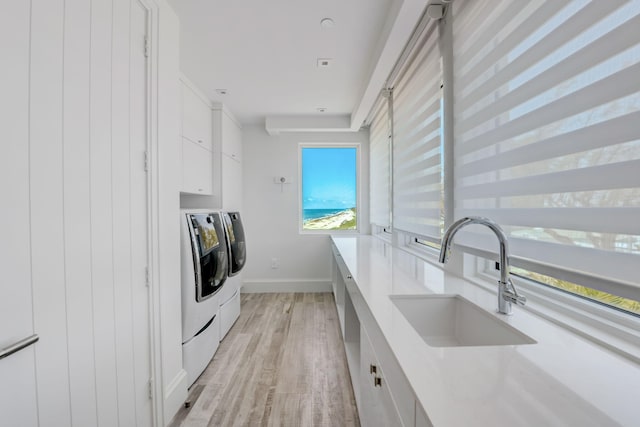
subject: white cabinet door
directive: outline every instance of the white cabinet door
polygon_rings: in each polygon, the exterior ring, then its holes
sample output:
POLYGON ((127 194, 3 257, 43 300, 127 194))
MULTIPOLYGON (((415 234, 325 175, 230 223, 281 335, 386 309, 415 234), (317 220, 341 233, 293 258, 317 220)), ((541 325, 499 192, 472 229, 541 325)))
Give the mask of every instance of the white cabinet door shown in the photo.
POLYGON ((222 154, 222 174, 221 178, 222 186, 222 209, 230 211, 241 211, 243 203, 242 184, 242 167, 241 163, 225 154, 222 154))
POLYGON ((241 130, 234 120, 223 110, 221 113, 221 124, 222 144, 221 151, 233 159, 239 162, 242 162, 242 153, 241 130))
MULTIPOLYGON (((5 348, 33 334, 30 246, 29 205, 29 124, 28 120, 29 104, 29 52, 30 2, 8 2, 0 15, 0 48, 8 66, 2 69, 0 81, 0 115, 2 122, 3 140, 0 144, 0 193, 2 197, 2 208, 0 212, 0 270, 2 277, 0 284, 0 350, 5 348)), ((33 345, 0 360, 0 424, 10 426, 37 426, 36 386, 34 350, 33 345)))
POLYGON ((188 140, 183 139, 182 146, 182 169, 183 175, 182 192, 195 194, 208 195, 212 194, 213 183, 212 168, 212 153, 209 151, 188 140))
POLYGON ((182 135, 186 138, 208 150, 212 150, 212 113, 209 107, 193 90, 183 83, 181 86, 182 90, 182 135))
POLYGON ((379 363, 374 350, 364 328, 361 326, 360 335, 360 353, 361 357, 360 372, 360 407, 361 425, 366 426, 402 426, 402 424, 389 390, 382 368, 379 363))

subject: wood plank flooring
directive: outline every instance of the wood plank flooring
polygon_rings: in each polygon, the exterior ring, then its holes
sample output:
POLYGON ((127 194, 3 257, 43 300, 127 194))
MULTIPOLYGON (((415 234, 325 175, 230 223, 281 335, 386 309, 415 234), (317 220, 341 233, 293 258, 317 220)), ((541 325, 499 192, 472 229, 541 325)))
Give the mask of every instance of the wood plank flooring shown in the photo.
POLYGON ((257 426, 360 426, 332 293, 270 293, 266 294, 241 294, 242 311, 239 318, 220 346, 212 361, 190 390, 191 407, 181 409, 171 422, 171 427, 257 426))

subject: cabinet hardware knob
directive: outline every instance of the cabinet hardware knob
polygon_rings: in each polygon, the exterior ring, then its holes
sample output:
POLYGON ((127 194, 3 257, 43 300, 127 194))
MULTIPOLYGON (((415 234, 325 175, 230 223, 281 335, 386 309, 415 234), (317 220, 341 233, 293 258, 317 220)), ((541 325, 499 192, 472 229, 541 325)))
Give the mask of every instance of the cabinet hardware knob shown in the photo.
POLYGON ((381 377, 377 377, 377 375, 374 379, 374 386, 377 387, 382 387, 382 381, 381 377))
POLYGON ((347 279, 352 279, 352 276, 351 275, 347 275, 347 279))
POLYGON ((370 364, 370 374, 376 374, 377 372, 377 366, 373 364, 370 364))

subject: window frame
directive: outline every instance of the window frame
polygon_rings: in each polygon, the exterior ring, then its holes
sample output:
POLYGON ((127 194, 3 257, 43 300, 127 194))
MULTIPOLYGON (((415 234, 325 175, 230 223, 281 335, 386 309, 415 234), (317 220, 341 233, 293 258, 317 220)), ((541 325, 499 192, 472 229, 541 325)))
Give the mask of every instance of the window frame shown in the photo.
POLYGON ((298 145, 298 180, 299 184, 298 189, 298 228, 299 234, 310 235, 352 234, 359 234, 362 228, 361 219, 362 193, 361 160, 361 144, 356 142, 300 142, 298 145), (356 150, 356 206, 356 228, 348 230, 311 230, 303 228, 304 219, 303 210, 303 183, 302 156, 304 148, 355 148, 356 150))

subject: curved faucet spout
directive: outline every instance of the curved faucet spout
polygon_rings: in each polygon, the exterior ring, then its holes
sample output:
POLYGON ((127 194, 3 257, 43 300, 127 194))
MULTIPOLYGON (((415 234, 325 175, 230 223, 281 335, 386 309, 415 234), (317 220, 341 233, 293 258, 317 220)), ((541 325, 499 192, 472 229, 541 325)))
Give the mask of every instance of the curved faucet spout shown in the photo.
POLYGON ((442 263, 446 263, 449 257, 451 244, 454 236, 460 229, 468 225, 475 224, 483 225, 492 230, 498 239, 499 243, 499 252, 500 274, 498 298, 498 312, 505 314, 512 314, 511 303, 514 302, 520 305, 524 305, 526 298, 519 295, 509 277, 510 271, 507 236, 498 224, 488 218, 471 216, 462 218, 453 223, 446 231, 442 240, 439 261, 442 263))

